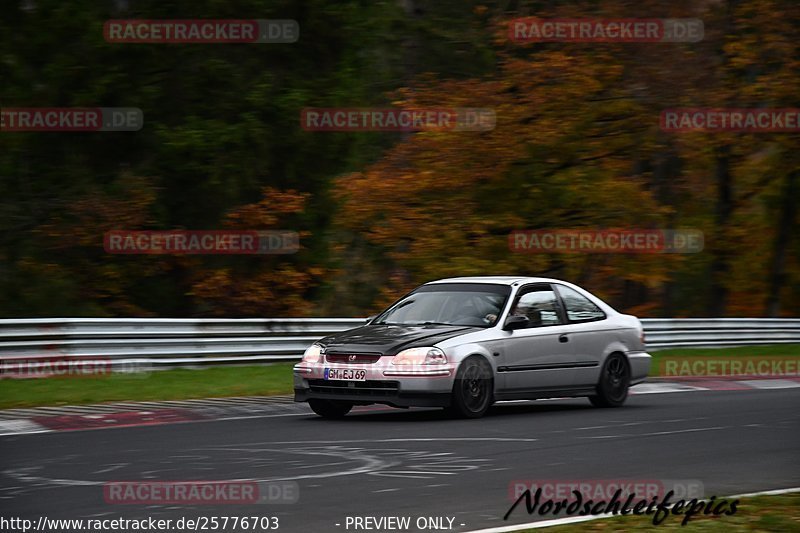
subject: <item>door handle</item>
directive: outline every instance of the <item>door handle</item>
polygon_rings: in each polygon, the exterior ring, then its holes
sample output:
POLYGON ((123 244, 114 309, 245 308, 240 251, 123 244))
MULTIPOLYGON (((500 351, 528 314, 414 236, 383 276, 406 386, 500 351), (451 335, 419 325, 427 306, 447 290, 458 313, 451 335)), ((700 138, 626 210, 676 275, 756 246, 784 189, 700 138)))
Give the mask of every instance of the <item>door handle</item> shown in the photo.
POLYGON ((563 334, 559 336, 559 342, 564 343, 568 342, 569 340, 568 336, 565 334, 563 334))

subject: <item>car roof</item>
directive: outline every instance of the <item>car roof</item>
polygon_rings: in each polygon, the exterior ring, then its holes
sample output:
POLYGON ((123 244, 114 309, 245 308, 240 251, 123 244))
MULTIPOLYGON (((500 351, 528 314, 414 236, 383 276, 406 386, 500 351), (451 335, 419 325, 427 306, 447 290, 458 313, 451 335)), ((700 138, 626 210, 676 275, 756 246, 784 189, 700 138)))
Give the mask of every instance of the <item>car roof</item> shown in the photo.
POLYGON ((432 281, 425 284, 454 283, 487 283, 505 285, 512 285, 516 283, 553 282, 564 282, 556 279, 535 277, 513 276, 476 276, 474 277, 465 277, 449 278, 432 281))

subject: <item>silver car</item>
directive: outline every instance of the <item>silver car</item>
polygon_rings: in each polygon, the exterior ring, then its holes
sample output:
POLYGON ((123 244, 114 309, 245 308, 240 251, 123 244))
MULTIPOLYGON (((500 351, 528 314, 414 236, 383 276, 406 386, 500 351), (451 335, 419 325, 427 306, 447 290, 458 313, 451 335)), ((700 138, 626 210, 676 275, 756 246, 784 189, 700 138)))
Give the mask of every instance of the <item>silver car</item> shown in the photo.
POLYGON ((333 418, 345 416, 354 405, 384 404, 398 407, 427 406, 445 407, 458 417, 476 418, 484 415, 494 401, 585 396, 597 407, 620 407, 627 398, 629 386, 645 380, 652 357, 645 351, 643 327, 637 317, 619 313, 594 295, 570 283, 556 279, 521 277, 471 277, 439 280, 422 285, 360 327, 325 337, 307 349, 301 362, 294 367, 295 402, 307 402, 319 416, 333 418))

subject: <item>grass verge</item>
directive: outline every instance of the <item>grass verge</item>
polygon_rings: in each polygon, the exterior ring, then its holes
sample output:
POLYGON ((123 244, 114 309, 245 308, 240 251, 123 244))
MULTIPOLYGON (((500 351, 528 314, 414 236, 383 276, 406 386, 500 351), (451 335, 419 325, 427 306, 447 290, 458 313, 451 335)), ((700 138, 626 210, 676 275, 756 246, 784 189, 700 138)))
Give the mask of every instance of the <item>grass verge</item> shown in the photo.
POLYGON ((653 356, 655 360, 665 357, 682 357, 686 356, 699 357, 745 357, 749 356, 753 357, 764 356, 772 357, 785 356, 800 356, 800 344, 785 344, 781 345, 767 345, 719 348, 676 348, 654 351, 650 352, 653 356))
POLYGON ((288 394, 292 392, 292 363, 279 363, 270 365, 248 366, 211 367, 195 369, 176 369, 137 374, 118 373, 109 375, 31 379, 0 379, 0 409, 17 407, 71 405, 117 401, 139 401, 172 400, 198 398, 288 394))
MULTIPOLYGON (((0 379, 0 408, 69 405, 119 401, 144 401, 218 397, 292 394, 292 362, 254 366, 211 367, 200 369, 177 369, 138 374, 114 374, 110 375, 32 379, 0 379)), ((675 349, 653 352, 654 358, 651 375, 656 375, 660 368, 659 361, 666 357, 753 356, 779 356, 800 357, 800 345, 782 345, 711 349, 675 349)))

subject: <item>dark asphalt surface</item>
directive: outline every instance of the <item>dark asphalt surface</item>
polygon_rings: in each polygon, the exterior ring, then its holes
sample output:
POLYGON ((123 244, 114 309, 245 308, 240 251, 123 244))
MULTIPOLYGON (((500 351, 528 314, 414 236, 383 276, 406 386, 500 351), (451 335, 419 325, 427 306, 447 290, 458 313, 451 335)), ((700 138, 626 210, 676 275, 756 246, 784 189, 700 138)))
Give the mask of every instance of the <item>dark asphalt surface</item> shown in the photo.
POLYGON ((437 409, 354 414, 341 421, 327 421, 308 414, 142 427, 0 437, 0 506, 3 516, 65 518, 167 518, 232 515, 279 516, 280 532, 345 532, 346 516, 453 516, 455 532, 540 520, 518 508, 505 523, 502 518, 511 503, 509 487, 515 480, 686 479, 702 481, 706 497, 800 486, 800 389, 650 394, 632 396, 622 409, 595 409, 584 399, 498 405, 482 420, 448 420, 437 409), (103 497, 103 483, 110 480, 217 480, 246 478, 264 480, 291 479, 300 485, 298 504, 232 506, 159 506, 107 504, 103 497))

